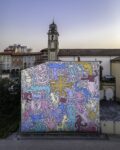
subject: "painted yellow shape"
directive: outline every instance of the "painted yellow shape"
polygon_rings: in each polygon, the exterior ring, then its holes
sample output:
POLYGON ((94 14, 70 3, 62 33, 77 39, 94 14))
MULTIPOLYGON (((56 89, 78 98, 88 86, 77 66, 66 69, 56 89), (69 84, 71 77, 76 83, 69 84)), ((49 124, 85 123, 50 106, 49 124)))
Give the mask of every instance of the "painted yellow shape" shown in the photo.
POLYGON ((59 125, 57 127, 58 131, 60 129, 65 129, 65 124, 68 120, 68 119, 66 115, 64 115, 63 118, 62 123, 59 125))
POLYGON ((97 118, 97 114, 99 110, 99 103, 94 100, 90 100, 90 102, 86 105, 86 109, 88 113, 88 118, 91 120, 95 120, 97 118))
POLYGON ((92 75, 93 70, 92 69, 92 65, 89 63, 85 62, 81 62, 81 63, 86 71, 88 71, 89 75, 92 75))
POLYGON ((60 96, 66 96, 65 88, 71 88, 73 84, 74 83, 67 83, 65 78, 63 76, 59 76, 58 80, 56 80, 50 81, 50 85, 51 85, 53 91, 55 92, 59 92, 60 96))
POLYGON ((96 112, 95 112, 91 110, 90 112, 89 110, 88 116, 91 120, 95 120, 96 118, 96 112))

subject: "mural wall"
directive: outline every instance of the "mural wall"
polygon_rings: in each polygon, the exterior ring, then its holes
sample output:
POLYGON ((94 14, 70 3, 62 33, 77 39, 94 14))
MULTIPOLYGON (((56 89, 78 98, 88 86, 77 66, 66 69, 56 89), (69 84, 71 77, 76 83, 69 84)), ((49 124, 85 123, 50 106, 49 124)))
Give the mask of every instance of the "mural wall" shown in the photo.
POLYGON ((66 131, 90 132, 97 132, 99 129, 99 66, 98 62, 48 62, 43 64, 23 70, 21 74, 21 85, 22 83, 21 92, 21 132, 43 132, 66 131))

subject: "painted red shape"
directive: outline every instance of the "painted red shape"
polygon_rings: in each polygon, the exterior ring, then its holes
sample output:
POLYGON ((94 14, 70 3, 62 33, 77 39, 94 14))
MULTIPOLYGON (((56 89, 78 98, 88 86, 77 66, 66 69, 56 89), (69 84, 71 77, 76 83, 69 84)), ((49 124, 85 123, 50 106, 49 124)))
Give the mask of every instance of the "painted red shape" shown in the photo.
POLYGON ((65 98, 60 98, 60 102, 65 103, 66 103, 67 99, 65 98))
POLYGON ((30 93, 23 93, 24 100, 25 99, 28 101, 32 100, 32 93, 28 92, 30 93))

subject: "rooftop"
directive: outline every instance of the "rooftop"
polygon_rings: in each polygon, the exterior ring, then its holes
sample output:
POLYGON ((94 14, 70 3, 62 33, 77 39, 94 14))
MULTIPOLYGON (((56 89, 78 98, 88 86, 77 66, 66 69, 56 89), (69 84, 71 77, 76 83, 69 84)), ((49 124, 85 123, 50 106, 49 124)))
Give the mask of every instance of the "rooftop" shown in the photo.
POLYGON ((111 62, 120 62, 120 57, 117 57, 113 59, 112 58, 111 62))
POLYGON ((120 49, 60 49, 58 55, 59 56, 120 56, 120 49))
POLYGON ((5 55, 18 56, 29 56, 36 55, 40 55, 40 52, 15 52, 17 53, 11 52, 0 52, 0 55, 5 55))

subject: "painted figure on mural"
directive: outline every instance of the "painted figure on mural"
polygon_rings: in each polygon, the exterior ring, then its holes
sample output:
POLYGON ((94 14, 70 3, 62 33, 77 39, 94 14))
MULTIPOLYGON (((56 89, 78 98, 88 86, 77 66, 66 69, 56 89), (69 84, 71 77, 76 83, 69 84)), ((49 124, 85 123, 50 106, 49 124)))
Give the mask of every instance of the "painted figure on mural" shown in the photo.
POLYGON ((82 117, 79 115, 77 115, 76 118, 75 127, 77 131, 82 131, 83 127, 85 128, 87 125, 87 123, 83 121, 82 117))

